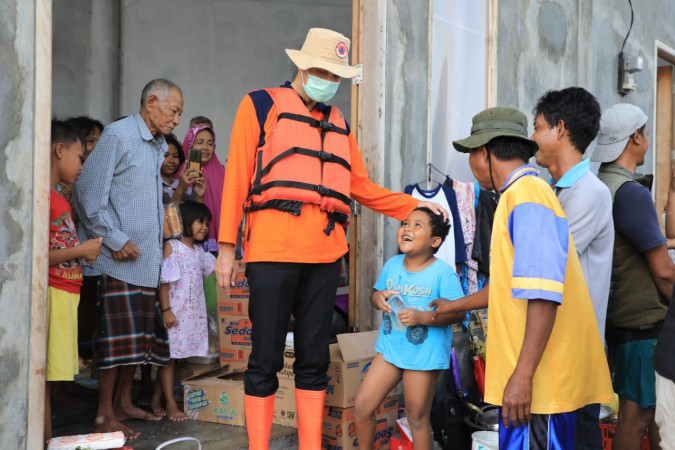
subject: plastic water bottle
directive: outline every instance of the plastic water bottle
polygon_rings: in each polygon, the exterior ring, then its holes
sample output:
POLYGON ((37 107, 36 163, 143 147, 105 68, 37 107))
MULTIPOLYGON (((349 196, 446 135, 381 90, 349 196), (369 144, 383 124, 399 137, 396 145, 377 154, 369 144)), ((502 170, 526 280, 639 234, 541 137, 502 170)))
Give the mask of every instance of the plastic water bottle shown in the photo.
POLYGON ((408 306, 400 295, 396 294, 388 298, 387 302, 391 308, 393 314, 397 314, 404 309, 408 308, 408 306))

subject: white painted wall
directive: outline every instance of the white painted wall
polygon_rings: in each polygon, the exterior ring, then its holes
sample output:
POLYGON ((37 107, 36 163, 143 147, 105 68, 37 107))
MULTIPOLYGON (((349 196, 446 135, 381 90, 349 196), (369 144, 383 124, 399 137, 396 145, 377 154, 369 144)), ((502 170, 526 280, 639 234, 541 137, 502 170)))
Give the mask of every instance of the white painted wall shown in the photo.
MULTIPOLYGON (((474 181, 468 162, 468 156, 457 152, 452 145, 452 141, 465 138, 471 133, 471 117, 487 107, 487 59, 488 9, 487 0, 458 0, 454 1, 437 0, 433 1, 431 114, 432 164, 439 170, 455 179, 463 181, 474 181)), ((438 172, 432 169, 432 179, 443 183, 444 177, 438 172)))

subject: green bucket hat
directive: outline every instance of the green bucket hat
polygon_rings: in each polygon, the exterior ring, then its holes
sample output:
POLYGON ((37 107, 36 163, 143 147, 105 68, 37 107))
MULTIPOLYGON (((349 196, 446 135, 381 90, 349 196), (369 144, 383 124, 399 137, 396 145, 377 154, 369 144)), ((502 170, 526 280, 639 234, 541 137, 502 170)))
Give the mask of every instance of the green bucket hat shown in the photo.
POLYGON ((517 109, 505 107, 493 107, 485 110, 479 113, 472 118, 472 124, 471 135, 463 140, 453 141, 453 145, 457 151, 464 153, 468 153, 473 149, 478 148, 488 143, 495 138, 505 136, 518 138, 523 140, 530 147, 532 156, 538 151, 538 143, 528 138, 527 119, 525 115, 517 109))

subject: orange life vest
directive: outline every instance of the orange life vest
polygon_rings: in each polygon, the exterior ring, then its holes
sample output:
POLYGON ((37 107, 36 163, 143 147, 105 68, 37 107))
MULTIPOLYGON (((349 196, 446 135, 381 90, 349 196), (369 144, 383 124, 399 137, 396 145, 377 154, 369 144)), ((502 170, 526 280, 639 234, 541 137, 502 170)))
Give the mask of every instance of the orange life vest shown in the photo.
POLYGON ((257 150, 255 167, 245 209, 249 211, 272 208, 299 215, 303 204, 314 203, 329 214, 330 222, 329 229, 325 230, 329 234, 335 222, 346 224, 350 211, 350 185, 351 165, 350 150, 345 120, 338 108, 330 107, 326 115, 329 119, 320 121, 310 116, 308 110, 295 90, 287 87, 267 89, 279 113, 266 142, 257 150))

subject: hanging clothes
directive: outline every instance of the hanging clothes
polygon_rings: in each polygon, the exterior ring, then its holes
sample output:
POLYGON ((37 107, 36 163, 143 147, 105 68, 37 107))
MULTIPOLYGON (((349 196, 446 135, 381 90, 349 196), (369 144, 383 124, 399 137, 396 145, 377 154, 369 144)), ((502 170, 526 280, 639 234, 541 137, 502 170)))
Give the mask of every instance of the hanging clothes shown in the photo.
POLYGON ((476 191, 474 182, 463 182, 451 179, 449 176, 443 184, 447 187, 452 188, 456 195, 457 205, 459 211, 461 227, 464 239, 467 259, 460 267, 460 279, 465 295, 469 295, 477 292, 481 287, 478 282, 478 262, 471 258, 474 242, 476 222, 476 191))
POLYGON ((465 246, 464 237, 460 226, 456 225, 461 223, 460 215, 458 210, 456 196, 453 190, 440 185, 431 190, 424 190, 417 184, 405 186, 404 192, 417 199, 432 202, 438 203, 449 212, 449 220, 451 228, 449 234, 435 255, 438 258, 444 261, 456 270, 456 264, 463 262, 467 260, 467 254, 465 246))
POLYGON ((473 249, 471 253, 471 258, 478 261, 478 270, 489 277, 490 240, 491 241, 492 226, 497 205, 498 199, 497 194, 490 191, 482 190, 480 194, 476 214, 476 226, 473 249))

